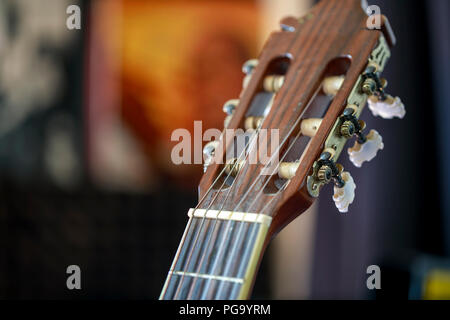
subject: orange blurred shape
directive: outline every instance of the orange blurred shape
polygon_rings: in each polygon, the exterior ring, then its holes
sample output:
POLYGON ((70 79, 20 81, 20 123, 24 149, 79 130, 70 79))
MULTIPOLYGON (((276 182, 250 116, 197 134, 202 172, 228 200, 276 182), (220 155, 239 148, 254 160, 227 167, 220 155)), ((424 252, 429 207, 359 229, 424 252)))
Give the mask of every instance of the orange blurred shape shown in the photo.
POLYGON ((255 3, 250 1, 135 1, 123 1, 122 32, 122 78, 123 100, 122 108, 123 116, 136 134, 144 143, 146 151, 152 158, 152 162, 169 175, 191 175, 194 167, 197 175, 201 167, 184 165, 177 167, 172 164, 170 157, 171 151, 176 142, 171 142, 171 134, 175 129, 185 128, 192 132, 194 120, 203 120, 203 129, 216 128, 222 130, 224 115, 221 108, 225 101, 232 98, 237 98, 241 90, 243 75, 241 69, 242 63, 247 59, 255 56, 258 38, 258 13, 255 3))

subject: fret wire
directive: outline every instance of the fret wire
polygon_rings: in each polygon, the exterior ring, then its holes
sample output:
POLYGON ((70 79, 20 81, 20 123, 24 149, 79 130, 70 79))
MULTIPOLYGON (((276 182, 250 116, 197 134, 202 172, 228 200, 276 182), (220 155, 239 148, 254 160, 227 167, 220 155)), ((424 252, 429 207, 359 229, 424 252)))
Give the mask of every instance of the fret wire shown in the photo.
POLYGON ((171 271, 172 274, 177 275, 183 275, 197 278, 201 278, 211 280, 217 280, 242 284, 244 281, 244 279, 240 278, 222 276, 216 275, 204 274, 187 272, 177 271, 171 271))
MULTIPOLYGON (((244 148, 235 164, 234 164, 227 177, 223 182, 219 190, 223 190, 222 189, 226 181, 238 163, 242 155, 244 155, 245 163, 247 158, 247 157, 250 153, 245 152, 248 146, 250 145, 250 149, 254 147, 253 142, 256 138, 258 135, 260 128, 261 130, 262 123, 261 123, 255 133, 255 134, 246 146, 246 148, 244 148)), ((223 208, 225 203, 231 193, 235 184, 237 180, 237 176, 236 176, 228 190, 219 212, 217 216, 219 216, 223 208)), ((205 216, 202 221, 206 218, 207 211, 211 208, 213 204, 219 193, 220 192, 218 192, 211 202, 207 209, 205 213, 205 216)), ((209 282, 207 285, 209 286, 209 282)), ((196 241, 197 243, 197 238, 196 241)))
POLYGON ((244 287, 245 283, 245 281, 243 285, 235 285, 233 286, 229 295, 230 297, 230 299, 237 300, 239 298, 239 294, 243 287, 244 287))
POLYGON ((185 298, 187 295, 189 291, 190 285, 194 279, 193 277, 187 277, 183 274, 179 275, 181 276, 179 287, 179 291, 177 295, 176 293, 174 297, 176 300, 185 300, 185 298))

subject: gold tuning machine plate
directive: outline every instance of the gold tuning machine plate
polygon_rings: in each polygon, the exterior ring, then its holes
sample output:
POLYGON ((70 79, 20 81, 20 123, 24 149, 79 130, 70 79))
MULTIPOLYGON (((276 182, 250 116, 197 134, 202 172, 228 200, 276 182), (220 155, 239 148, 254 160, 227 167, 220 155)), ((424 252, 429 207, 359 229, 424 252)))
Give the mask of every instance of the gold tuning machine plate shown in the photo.
MULTIPOLYGON (((332 155, 330 159, 336 163, 347 141, 348 136, 342 134, 343 129, 342 127, 343 123, 341 117, 339 117, 332 128, 329 135, 325 141, 323 154, 332 149, 332 155)), ((364 77, 360 75, 353 88, 347 100, 346 110, 353 109, 353 116, 358 120, 367 102, 369 95, 362 90, 364 82, 364 77)), ((378 44, 369 57, 368 67, 376 68, 376 72, 382 72, 391 54, 389 47, 383 35, 380 35, 378 44)), ((318 197, 322 186, 329 182, 319 177, 323 175, 323 170, 321 171, 320 158, 314 162, 311 175, 307 177, 307 187, 309 194, 313 197, 318 197)))

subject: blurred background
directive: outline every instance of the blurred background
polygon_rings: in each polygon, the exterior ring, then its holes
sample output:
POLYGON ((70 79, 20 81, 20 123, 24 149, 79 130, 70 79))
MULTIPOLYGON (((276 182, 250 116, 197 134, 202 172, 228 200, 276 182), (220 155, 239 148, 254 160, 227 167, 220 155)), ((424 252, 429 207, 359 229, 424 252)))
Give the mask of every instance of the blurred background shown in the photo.
MULTIPOLYGON (((172 130, 179 128, 193 129, 194 120, 203 120, 203 129, 223 127, 222 103, 239 95, 243 76, 241 66, 248 59, 257 57, 270 31, 278 29, 278 21, 285 15, 301 16, 315 3, 311 0, 204 0, 188 1, 126 0, 0 0, 0 299, 29 299, 158 298, 187 220, 187 210, 197 203, 196 188, 202 173, 201 165, 174 166, 170 159, 172 130), (82 271, 82 290, 66 290, 66 267, 73 264, 79 265, 82 271), (67 7, 74 4, 81 8, 82 17, 81 30, 66 29, 67 7)), ((324 189, 319 202, 282 232, 267 250, 252 298, 278 299, 450 299, 450 196, 445 183, 450 180, 450 169, 446 161, 450 156, 450 68, 449 35, 450 3, 446 0, 422 1, 390 0, 372 0, 389 19, 398 39, 384 75, 389 81, 389 92, 401 97, 408 109, 405 120, 380 120, 365 112, 363 119, 384 136, 385 148, 375 161, 351 172, 357 184, 357 198, 347 215, 338 214, 331 199, 332 188, 324 189), (381 290, 371 291, 366 287, 367 269, 371 264, 381 267, 381 290)))

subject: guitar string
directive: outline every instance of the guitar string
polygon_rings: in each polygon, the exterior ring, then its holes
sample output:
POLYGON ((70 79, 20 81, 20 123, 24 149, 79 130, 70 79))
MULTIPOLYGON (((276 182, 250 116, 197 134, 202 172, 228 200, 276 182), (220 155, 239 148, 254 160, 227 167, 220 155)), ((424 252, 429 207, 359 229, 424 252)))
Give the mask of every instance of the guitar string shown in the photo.
MULTIPOLYGON (((215 230, 216 224, 216 220, 218 220, 218 217, 223 208, 226 201, 228 197, 228 195, 227 195, 225 199, 222 204, 220 211, 217 214, 215 220, 214 218, 213 233, 215 230)), ((286 51, 289 51, 296 41, 299 33, 297 31, 297 34, 294 39, 289 46, 286 51)), ((284 99, 285 95, 281 100, 280 104, 284 99)), ((259 128, 260 129, 263 123, 262 122, 259 128)), ((230 186, 230 189, 228 193, 230 192, 232 188, 230 186)), ((226 239, 225 235, 224 237, 224 241, 226 239)), ((293 98, 291 98, 290 102, 291 102, 293 98)), ((204 254, 206 254, 207 251, 206 250, 204 254)), ((240 170, 238 173, 239 176, 240 172, 240 170)), ((237 180, 236 177, 235 180, 233 182, 237 180)), ((191 292, 191 287, 189 292, 191 292)), ((197 267, 200 268, 201 266, 197 267)), ((257 136, 256 134, 255 137, 257 136)), ((206 212, 205 215, 206 217, 206 212)), ((293 80, 295 80, 294 78, 293 80)), ((207 249, 209 249, 208 247, 207 249)), ((259 130, 258 131, 259 133, 259 130)), ((245 167, 245 164, 244 165, 245 167)), ((202 258, 203 260, 203 257, 202 258)))
MULTIPOLYGON (((258 128, 256 133, 253 138, 243 149, 238 159, 235 163, 222 183, 222 184, 218 191, 211 201, 202 218, 199 228, 198 232, 195 238, 189 254, 187 262, 184 265, 189 268, 190 261, 194 252, 200 236, 201 230, 206 219, 207 213, 209 211, 222 190, 226 182, 231 175, 231 174, 239 163, 243 155, 247 158, 246 150, 249 145, 256 139, 258 133, 261 128, 262 123, 258 128)), ((177 287, 177 289, 174 295, 175 300, 178 294, 179 294, 185 277, 183 273, 177 287)), ((199 207, 201 203, 199 203, 196 208, 193 212, 191 219, 194 217, 195 210, 199 207)), ((236 179, 235 179, 229 188, 231 189, 235 183, 236 179)), ((223 172, 225 172, 226 166, 224 166, 223 172)), ((212 185, 210 189, 214 186, 212 185)), ((234 140, 234 135, 233 138, 234 140)))
MULTIPOLYGON (((295 129, 298 125, 304 113, 303 111, 302 114, 299 116, 294 124, 281 144, 271 157, 269 163, 273 160, 275 155, 277 155, 279 151, 284 145, 288 140, 290 136, 295 129)), ((230 223, 228 223, 227 228, 224 233, 224 237, 219 246, 219 252, 216 256, 220 257, 221 253, 224 249, 224 244, 227 239, 226 235, 227 235, 230 227, 230 223)), ((212 274, 214 274, 217 268, 218 260, 217 258, 213 266, 212 274)), ((252 187, 257 183, 257 179, 251 186, 244 196, 248 195, 252 187)), ((204 289, 204 294, 208 290, 211 282, 209 278, 206 289, 204 289)), ((234 208, 232 212, 236 211, 236 210, 242 202, 244 198, 242 198, 238 205, 234 208)), ((241 230, 244 224, 242 225, 243 219, 236 222, 241 222, 240 229, 241 230)), ((220 214, 224 206, 225 202, 223 202, 222 206, 218 214, 220 214)), ((280 163, 279 161, 277 168, 275 170, 277 169, 280 163)), ((282 159, 284 160, 285 155, 282 159)), ((290 148, 293 146, 291 144, 290 148)), ((240 235, 238 233, 238 238, 240 235)), ((223 274, 226 275, 226 273, 223 274)))
MULTIPOLYGON (((295 138, 294 137, 294 141, 291 145, 286 151, 282 159, 280 160, 276 169, 278 169, 279 166, 287 155, 290 150, 296 141, 297 141, 301 134, 301 130, 299 130, 299 131, 295 138)), ((261 189, 260 193, 256 196, 252 203, 250 204, 249 209, 256 203, 257 199, 262 193, 264 189, 270 181, 270 179, 267 179, 266 183, 264 185, 261 189)), ((304 109, 301 115, 302 118, 303 116, 309 108, 311 104, 313 99, 311 99, 307 106, 304 109)), ((314 95, 312 96, 316 96, 319 91, 321 90, 321 86, 319 86, 316 90, 314 95)), ((307 152, 309 148, 309 144, 308 144, 302 153, 302 155, 300 156, 300 160, 303 154, 303 152, 307 152)), ((240 202, 244 201, 244 197, 248 196, 248 191, 247 194, 242 198, 240 202)), ((290 181, 289 181, 282 187, 287 187, 290 181)), ((280 189, 275 195, 282 190, 283 190, 281 187, 280 189)), ((273 171, 271 175, 275 174, 273 171)), ((295 126, 299 125, 300 124, 295 124, 295 126)), ((254 183, 250 188, 253 187, 254 183)), ((265 208, 268 205, 266 204, 265 208)), ((239 202, 238 205, 240 204, 239 202)))
MULTIPOLYGON (((188 225, 186 229, 189 227, 193 220, 195 212, 203 202, 206 198, 209 193, 222 176, 223 174, 226 170, 226 166, 224 166, 224 167, 218 176, 208 189, 202 198, 196 206, 193 211, 192 216, 189 220, 188 225)), ((229 173, 217 193, 218 194, 219 194, 226 181, 229 177, 232 171, 235 169, 239 162, 237 161, 236 161, 229 173)), ((173 267, 175 267, 179 257, 177 252, 175 260, 172 264, 173 267)), ((179 246, 180 251, 181 250, 184 244, 186 239, 183 239, 179 246)), ((206 215, 209 209, 207 209, 201 223, 201 227, 206 217, 206 215)), ((243 150, 239 158, 244 154, 245 154, 245 149, 246 149, 248 145, 246 145, 243 150)), ((171 273, 169 277, 166 281, 169 283, 172 277, 171 273)), ((201 228, 200 226, 198 231, 199 233, 201 232, 201 228)), ((262 123, 258 128, 258 129, 257 133, 261 127, 262 123)), ((215 199, 215 197, 212 202, 211 200, 211 205, 212 205, 215 199)), ((164 293, 164 295, 167 291, 167 287, 164 293)), ((195 246, 191 249, 195 249, 195 246)), ((255 138, 257 135, 256 133, 255 138)))
MULTIPOLYGON (((222 205, 215 218, 211 219, 213 220, 212 232, 214 232, 217 225, 218 218, 223 209, 232 189, 234 182, 238 180, 238 176, 243 172, 239 170, 237 175, 234 180, 232 185, 229 189, 225 198, 222 203, 222 205)), ((201 263, 205 257, 209 249, 210 244, 208 244, 206 249, 202 255, 199 266, 197 268, 198 271, 201 267, 201 263)), ((189 299, 189 297, 196 281, 196 279, 195 278, 192 284, 191 284, 188 296, 189 299)), ((227 230, 224 234, 221 246, 222 246, 226 239, 226 235, 228 231, 228 228, 227 229, 227 230)), ((254 136, 256 140, 257 135, 260 130, 259 130, 263 124, 262 122, 261 124, 258 128, 258 130, 254 136)), ((213 273, 214 275, 215 266, 217 263, 217 258, 216 258, 213 269, 213 273)), ((290 135, 295 128, 295 125, 291 130, 289 134, 290 135)), ((283 144, 287 141, 288 137, 286 137, 285 142, 284 140, 282 144, 283 144)), ((227 227, 230 227, 229 226, 230 224, 228 220, 227 227)), ((298 122, 301 118, 302 114, 297 121, 298 122)), ((292 102, 293 97, 289 102, 289 103, 292 102)), ((220 257, 220 253, 216 256, 220 257)), ((210 283, 210 279, 209 278, 208 283, 209 284, 210 283)), ((284 96, 282 100, 280 103, 284 100, 284 96)), ((281 148, 279 147, 277 151, 281 148)), ((244 167, 245 165, 247 163, 244 163, 244 167)), ((234 209, 232 212, 236 211, 234 209)), ((251 152, 247 153, 250 154, 251 152)))
MULTIPOLYGON (((301 133, 300 129, 299 132, 290 145, 276 167, 273 170, 272 174, 276 174, 274 172, 278 171, 279 166, 283 160, 284 160, 288 153, 294 145, 301 133)), ((237 210, 245 198, 249 194, 251 190, 256 184, 257 180, 255 181, 233 210, 233 211, 237 210)), ((271 181, 268 178, 267 181, 261 188, 261 190, 249 207, 251 209, 252 206, 261 195, 267 185, 271 181)), ((240 223, 239 229, 236 236, 237 239, 241 238, 241 236, 246 236, 246 234, 241 235, 243 229, 244 223, 243 219, 239 221, 240 223)), ((231 261, 228 262, 223 273, 225 275, 227 275, 231 266, 231 261)), ((255 228, 250 235, 249 239, 253 239, 259 229, 255 228)), ((298 126, 298 122, 303 118, 304 111, 299 117, 293 127, 294 128, 298 126)), ((221 283, 218 288, 216 294, 218 296, 223 287, 224 283, 221 283)), ((233 257, 238 247, 234 246, 230 255, 230 257, 233 257)), ((284 144, 284 142, 277 151, 272 156, 276 155, 284 144)), ((292 131, 287 135, 286 141, 288 140, 290 135, 292 131)), ((248 210, 247 211, 251 213, 251 210, 248 210)))
MULTIPOLYGON (((175 255, 174 262, 173 260, 170 270, 172 272, 178 262, 179 258, 179 256, 184 245, 186 240, 187 232, 191 226, 195 212, 214 186, 218 181, 223 174, 225 170, 225 168, 223 168, 221 172, 220 172, 218 176, 201 199, 200 200, 199 202, 195 207, 193 211, 193 215, 188 219, 188 222, 186 227, 186 231, 184 234, 180 244, 179 243, 178 249, 175 255)), ((165 282, 170 283, 171 279, 172 279, 173 275, 171 272, 165 282)), ((163 298, 166 293, 167 293, 168 287, 167 285, 161 295, 163 298)))
MULTIPOLYGON (((269 205, 286 189, 290 182, 289 180, 283 187, 278 190, 278 191, 266 205, 262 209, 258 215, 264 214, 264 212, 269 205)), ((279 166, 287 155, 290 150, 295 144, 301 134, 301 130, 300 129, 297 135, 290 146, 285 152, 283 157, 279 162, 277 167, 280 167, 279 166)), ((263 187, 261 187, 260 192, 255 198, 249 207, 248 212, 250 212, 253 205, 264 191, 265 188, 270 181, 268 178, 263 187)), ((243 201, 248 195, 251 189, 256 183, 258 181, 255 181, 233 211, 236 210, 243 201)), ((303 117, 304 113, 308 110, 313 99, 310 99, 309 103, 304 109, 302 113, 301 117, 303 117)), ((216 296, 220 296, 220 291, 223 286, 222 282, 217 291, 216 296)), ((255 228, 249 238, 250 240, 255 236, 256 230, 255 228)), ((241 224, 238 236, 239 239, 241 233, 243 229, 241 224)), ((320 85, 316 90, 314 97, 320 90, 320 85)), ((309 148, 309 144, 304 151, 305 153, 309 148)), ((276 168, 273 173, 279 169, 276 168)), ((290 136, 291 132, 287 135, 290 136)), ((294 127, 298 125, 297 123, 294 127)), ((235 251, 235 248, 232 249, 235 251)), ((233 256, 233 253, 230 255, 233 256)))
MULTIPOLYGON (((280 165, 288 154, 297 141, 301 134, 301 129, 297 134, 290 145, 284 153, 283 157, 278 161, 278 165, 273 170, 270 175, 271 176, 277 172, 280 165)), ((263 208, 258 215, 263 214, 265 210, 274 200, 280 193, 286 189, 290 182, 291 181, 287 181, 283 187, 278 190, 272 198, 263 208)), ((252 212, 251 208, 252 208, 264 191, 265 187, 267 186, 270 181, 268 178, 264 185, 261 187, 259 192, 252 202, 249 206, 247 212, 252 212)), ((258 180, 255 180, 233 210, 234 212, 242 204, 245 199, 250 193, 253 187, 257 184, 258 180)), ((312 98, 304 110, 292 127, 295 128, 299 126, 299 121, 301 120, 308 109, 312 101, 312 98)), ((242 219, 241 224, 236 238, 240 238, 243 228, 242 219)), ((270 160, 268 164, 270 164, 273 158, 281 148, 281 146, 272 156, 270 160)), ((222 282, 217 291, 216 295, 219 295, 219 291, 224 287, 222 282)), ((249 238, 250 240, 255 236, 256 230, 255 228, 249 238)), ((234 247, 230 255, 232 258, 237 247, 234 247)), ((227 266, 224 272, 225 276, 229 268, 227 266)), ((319 90, 320 92, 320 86, 316 89, 315 96, 319 90)), ((292 133, 292 129, 287 136, 287 140, 292 133)), ((304 151, 305 153, 309 147, 308 145, 304 151)), ((232 264, 228 263, 229 267, 232 264)), ((244 238, 246 235, 244 233, 244 238)))
MULTIPOLYGON (((217 223, 219 216, 223 209, 226 202, 230 195, 235 183, 238 179, 238 178, 242 171, 238 169, 238 172, 227 192, 221 206, 216 215, 217 216, 211 219, 213 223, 211 232, 213 233, 216 231, 217 223)), ((206 250, 203 252, 197 267, 196 273, 198 273, 202 267, 202 263, 206 256, 212 242, 206 245, 206 250)), ((257 146, 257 143, 253 143, 243 149, 245 151, 250 148, 250 151, 246 152, 246 158, 244 164, 244 166, 247 162, 247 158, 252 152, 252 148, 257 146)), ((197 281, 196 277, 191 284, 188 291, 187 300, 192 295, 192 291, 197 281)), ((262 122, 252 136, 252 141, 257 142, 257 138, 260 130, 263 124, 262 122)), ((226 232, 223 237, 225 240, 226 232)), ((227 221, 227 224, 230 224, 230 221, 227 221)), ((220 255, 217 256, 220 257, 220 255)), ((205 215, 206 217, 206 212, 205 215)), ((197 261, 198 263, 198 258, 197 261)))
MULTIPOLYGON (((245 159, 250 153, 246 150, 252 148, 255 142, 257 142, 257 137, 262 125, 262 122, 254 133, 249 142, 244 148, 240 154, 245 153, 245 159)), ((195 263, 199 267, 193 269, 196 269, 195 274, 199 273, 202 265, 203 260, 209 248, 209 242, 206 246, 206 251, 202 255, 200 259, 200 263, 198 263, 198 257, 195 263)), ((214 201, 218 196, 222 188, 225 183, 225 180, 216 196, 210 204, 206 210, 203 219, 206 219, 206 214, 211 208, 214 203, 214 201)), ((195 287, 196 281, 197 283, 197 278, 195 278, 189 288, 187 299, 191 296, 191 291, 193 287, 195 287)), ((236 181, 237 181, 236 176, 231 185, 228 189, 224 202, 225 202, 236 181)), ((214 224, 211 231, 211 236, 215 231, 215 227, 218 216, 211 220, 214 224)), ((191 253, 192 255, 197 243, 196 241, 193 246, 191 253)), ((231 169, 227 179, 233 171, 231 169)), ((187 264, 187 268, 189 268, 189 261, 187 264)), ((236 161, 235 165, 238 165, 238 161, 236 161)), ((205 233, 205 238, 207 235, 205 233)))
MULTIPOLYGON (((265 212, 264 211, 281 193, 282 192, 286 189, 289 184, 289 182, 285 184, 282 189, 278 190, 278 191, 266 205, 262 208, 261 212, 265 212)), ((316 90, 315 95, 317 95, 320 90, 320 87, 316 90)), ((306 152, 309 148, 309 144, 308 144, 305 149, 304 152, 306 152)), ((309 104, 305 109, 305 111, 308 110, 309 106, 309 104)), ((325 111, 325 115, 323 116, 326 116, 327 111, 325 111)), ((250 207, 252 206, 255 201, 250 205, 250 207)), ((330 106, 333 101, 331 101, 329 105, 330 106)), ((298 137, 295 138, 298 139, 298 137)), ((312 139, 311 140, 312 142, 312 139)))
MULTIPOLYGON (((231 225, 230 221, 227 221, 226 229, 220 245, 219 246, 219 252, 216 257, 212 270, 212 274, 214 275, 217 268, 217 266, 221 253, 224 249, 224 244, 227 239, 227 234, 231 225)), ((285 139, 271 158, 269 162, 271 161, 274 156, 278 154, 279 150, 282 148, 289 138, 292 133, 298 125, 303 116, 306 108, 302 113, 297 119, 295 123, 292 127, 285 139)), ((232 189, 230 187, 223 202, 221 207, 213 221, 214 223, 212 228, 214 233, 217 223, 218 217, 222 211, 232 189)), ((197 272, 201 268, 201 264, 204 259, 205 258, 210 246, 213 245, 211 241, 203 253, 201 258, 200 263, 197 268, 197 272)), ((194 279, 192 285, 191 283, 189 293, 186 299, 189 299, 193 292, 192 291, 195 287, 196 279, 194 279)), ((203 291, 203 296, 208 290, 212 279, 208 279, 207 282, 206 287, 203 291)), ((240 227, 237 238, 239 239, 241 231, 244 225, 243 219, 236 222, 241 222, 240 227)), ((256 184, 257 180, 256 180, 246 193, 248 195, 252 187, 256 184)), ((238 208, 243 199, 239 203, 232 211, 233 212, 238 208)), ((238 176, 243 171, 239 170, 237 176, 234 181, 237 181, 238 176)), ((225 271, 224 276, 228 275, 225 271)), ((289 102, 292 102, 293 97, 289 102)), ((275 170, 279 167, 279 163, 277 167, 275 170)), ((288 150, 293 146, 291 145, 288 150)), ((223 283, 220 284, 223 286, 223 283)), ((285 155, 282 160, 284 159, 285 155)))
MULTIPOLYGON (((190 227, 194 219, 194 215, 196 210, 198 210, 200 206, 209 194, 209 193, 213 188, 214 186, 219 180, 223 175, 226 170, 226 169, 225 165, 224 167, 216 178, 207 190, 196 206, 195 206, 191 216, 188 221, 188 223, 186 227, 186 231, 189 230, 190 227)), ((185 235, 188 233, 186 232, 185 233, 182 240, 175 255, 174 262, 173 260, 170 270, 172 272, 178 262, 180 256, 181 250, 183 247, 185 243, 186 239, 185 235)), ((166 280, 167 284, 168 282, 169 284, 172 279, 173 275, 171 272, 166 280)), ((168 285, 164 290, 161 295, 163 298, 166 293, 167 293, 168 287, 168 285)), ((233 171, 234 169, 234 165, 232 169, 233 171)), ((198 231, 199 233, 200 231, 201 227, 198 231)), ((228 175, 226 179, 229 177, 228 175)))
MULTIPOLYGON (((290 182, 291 181, 287 181, 273 196, 268 202, 260 211, 257 215, 264 214, 265 211, 274 200, 286 189, 290 182)), ((297 134, 279 162, 276 168, 272 172, 270 176, 276 174, 280 165, 283 161, 291 149, 295 144, 301 135, 301 130, 299 130, 298 134, 297 134)), ((248 207, 247 212, 252 212, 251 208, 252 208, 264 191, 264 190, 270 181, 268 178, 264 185, 261 187, 259 192, 252 202, 248 207)), ((256 184, 257 180, 255 181, 250 187, 233 210, 234 211, 238 208, 249 194, 251 190, 256 184)), ((223 283, 221 283, 216 293, 216 296, 219 296, 221 288, 223 288, 223 283)), ((242 223, 238 232, 237 237, 240 238, 243 227, 242 223)), ((250 236, 249 239, 253 239, 256 233, 257 229, 255 229, 250 236)), ((304 110, 299 118, 301 119, 306 111, 308 110, 309 104, 304 110)), ((236 249, 234 246, 232 253, 229 255, 232 257, 236 249)), ((304 152, 308 151, 309 145, 304 149, 304 152)), ((224 274, 227 274, 227 268, 224 272, 224 274)), ((316 93, 320 90, 320 86, 316 92, 316 93)), ((294 127, 298 126, 298 124, 295 124, 294 127)), ((246 235, 244 233, 244 238, 246 235)), ((287 135, 290 136, 290 133, 287 135)))

